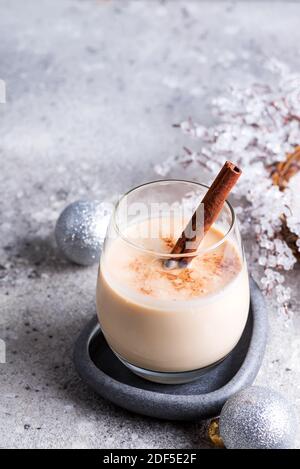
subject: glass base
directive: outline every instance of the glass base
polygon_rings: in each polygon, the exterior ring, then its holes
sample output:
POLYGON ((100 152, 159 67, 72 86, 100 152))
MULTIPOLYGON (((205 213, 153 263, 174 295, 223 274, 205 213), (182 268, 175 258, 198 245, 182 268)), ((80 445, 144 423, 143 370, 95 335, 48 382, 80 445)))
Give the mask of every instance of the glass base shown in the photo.
POLYGON ((149 381, 162 384, 182 384, 191 382, 196 380, 214 368, 222 362, 226 357, 224 357, 218 361, 206 367, 194 370, 189 371, 175 372, 162 372, 145 369, 136 366, 130 363, 121 357, 115 352, 114 353, 118 359, 132 372, 138 376, 149 381))

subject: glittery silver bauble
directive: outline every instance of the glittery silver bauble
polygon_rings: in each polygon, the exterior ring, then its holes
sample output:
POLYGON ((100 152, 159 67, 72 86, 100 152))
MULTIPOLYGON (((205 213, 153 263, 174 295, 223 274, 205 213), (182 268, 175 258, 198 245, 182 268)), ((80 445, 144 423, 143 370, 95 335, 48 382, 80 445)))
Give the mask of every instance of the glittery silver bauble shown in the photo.
POLYGON ((101 208, 101 204, 95 201, 83 201, 79 200, 67 206, 60 215, 56 224, 55 235, 58 246, 66 258, 78 264, 87 266, 99 261, 102 240, 101 235, 103 231, 103 212, 101 208))
POLYGON ((292 448, 294 441, 297 425, 297 421, 295 413, 292 407, 282 395, 270 389, 257 386, 253 386, 241 391, 228 400, 221 411, 220 420, 220 434, 226 447, 230 449, 287 449, 292 448))

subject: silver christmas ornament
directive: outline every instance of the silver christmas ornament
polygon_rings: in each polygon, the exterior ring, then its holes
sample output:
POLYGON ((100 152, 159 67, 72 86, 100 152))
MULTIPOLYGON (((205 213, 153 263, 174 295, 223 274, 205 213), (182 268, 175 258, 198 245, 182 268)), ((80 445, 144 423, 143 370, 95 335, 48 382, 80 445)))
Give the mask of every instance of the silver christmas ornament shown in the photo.
POLYGON ((293 447, 297 424, 296 416, 292 407, 282 395, 270 389, 257 386, 253 386, 241 391, 229 399, 224 406, 221 412, 219 426, 220 424, 220 434, 226 447, 230 449, 288 449, 293 447))
POLYGON ((107 223, 104 214, 102 204, 95 201, 89 201, 79 200, 67 206, 63 211, 59 217, 56 224, 55 233, 56 240, 59 248, 65 257, 71 261, 81 265, 87 266, 99 261, 103 234, 103 228, 106 228, 107 223))

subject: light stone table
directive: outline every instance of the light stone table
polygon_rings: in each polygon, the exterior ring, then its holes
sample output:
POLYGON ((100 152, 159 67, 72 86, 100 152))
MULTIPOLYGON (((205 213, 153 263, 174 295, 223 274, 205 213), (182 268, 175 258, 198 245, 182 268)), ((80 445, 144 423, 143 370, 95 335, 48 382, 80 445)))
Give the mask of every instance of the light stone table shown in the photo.
MULTIPOLYGON (((171 155, 180 153, 186 139, 171 125, 192 115, 197 121, 210 121, 209 102, 231 83, 245 84, 268 76, 263 63, 271 56, 284 61, 294 70, 299 70, 300 56, 300 4, 285 2, 222 2, 138 0, 129 1, 37 0, 2 0, 0 7, 0 78, 6 82, 6 104, 0 104, 0 241, 1 287, 0 338, 6 343, 6 363, 0 364, 0 446, 22 448, 205 448, 210 445, 203 438, 205 424, 164 422, 128 413, 99 398, 81 382, 73 367, 72 352, 74 341, 83 326, 95 311, 94 297, 97 267, 81 268, 63 261, 57 253, 53 236, 54 222, 65 205, 79 198, 105 199, 156 177, 152 166, 171 155)), ((296 269, 289 277, 289 283, 294 289, 293 308, 295 312, 293 321, 285 321, 270 302, 270 334, 268 348, 257 382, 282 391, 300 410, 300 398, 299 273, 296 269)))

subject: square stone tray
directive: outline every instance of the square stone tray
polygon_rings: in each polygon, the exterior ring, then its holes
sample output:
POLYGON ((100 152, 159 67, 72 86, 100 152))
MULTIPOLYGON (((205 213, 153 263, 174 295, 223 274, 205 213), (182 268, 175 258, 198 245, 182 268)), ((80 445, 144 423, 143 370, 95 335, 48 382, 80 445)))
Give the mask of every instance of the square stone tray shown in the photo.
POLYGON ((248 320, 241 338, 234 350, 227 356, 225 360, 197 380, 187 384, 173 385, 156 384, 142 379, 132 373, 117 359, 108 346, 102 333, 96 317, 89 322, 80 335, 75 345, 74 360, 77 371, 83 380, 102 397, 128 410, 149 416, 163 419, 178 420, 189 420, 213 417, 219 414, 222 407, 228 398, 243 388, 252 384, 260 368, 264 354, 267 338, 268 324, 266 307, 262 294, 254 281, 250 279, 251 297, 251 302, 248 320))

